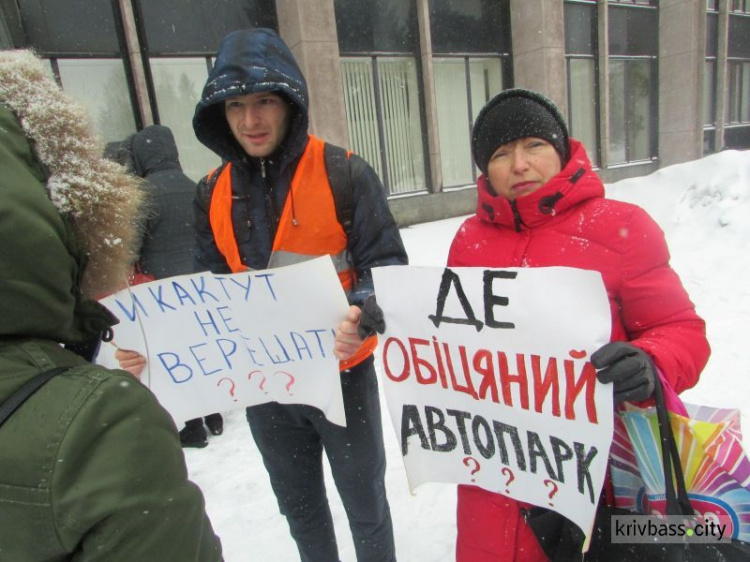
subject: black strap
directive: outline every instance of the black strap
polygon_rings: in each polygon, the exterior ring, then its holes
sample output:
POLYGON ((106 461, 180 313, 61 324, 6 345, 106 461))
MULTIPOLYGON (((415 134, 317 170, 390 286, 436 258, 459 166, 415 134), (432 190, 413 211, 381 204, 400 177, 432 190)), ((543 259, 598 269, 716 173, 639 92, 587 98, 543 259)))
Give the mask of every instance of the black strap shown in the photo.
POLYGON ((55 376, 69 369, 71 367, 58 367, 53 369, 40 373, 35 376, 25 384, 0 406, 0 426, 33 394, 42 386, 55 376))
POLYGON ((209 205, 213 198, 213 192, 217 183, 218 179, 224 171, 226 167, 229 163, 228 161, 222 161, 222 163, 219 167, 215 168, 208 173, 205 177, 206 187, 206 192, 208 200, 209 205))
POLYGON ((354 209, 353 196, 349 165, 349 157, 345 149, 326 143, 324 150, 325 165, 335 204, 337 217, 348 239, 350 239, 352 230, 354 209))
POLYGON ((688 497, 679 453, 665 403, 660 379, 657 375, 655 379, 655 387, 654 392, 662 453, 664 473, 665 491, 667 503, 667 515, 694 515, 694 511, 688 497))

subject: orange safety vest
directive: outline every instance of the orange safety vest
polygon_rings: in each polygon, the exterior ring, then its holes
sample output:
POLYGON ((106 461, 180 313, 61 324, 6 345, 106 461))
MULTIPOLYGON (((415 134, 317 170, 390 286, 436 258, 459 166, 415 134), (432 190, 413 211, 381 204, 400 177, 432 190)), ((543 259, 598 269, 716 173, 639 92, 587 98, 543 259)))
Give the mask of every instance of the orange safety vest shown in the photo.
MULTIPOLYGON (((291 183, 274 241, 268 268, 276 268, 294 264, 330 254, 345 292, 352 289, 356 279, 356 273, 347 256, 347 237, 337 218, 334 199, 325 165, 324 152, 325 142, 311 135, 291 183), (302 218, 296 223, 292 221, 298 217, 302 218)), ((216 244, 234 274, 250 269, 242 263, 231 218, 232 196, 231 162, 223 168, 216 181, 211 198, 209 219, 216 244)), ((340 370, 346 370, 360 363, 372 354, 377 345, 377 336, 366 339, 358 351, 351 358, 340 362, 340 370)), ((210 182, 215 170, 208 175, 210 182)))

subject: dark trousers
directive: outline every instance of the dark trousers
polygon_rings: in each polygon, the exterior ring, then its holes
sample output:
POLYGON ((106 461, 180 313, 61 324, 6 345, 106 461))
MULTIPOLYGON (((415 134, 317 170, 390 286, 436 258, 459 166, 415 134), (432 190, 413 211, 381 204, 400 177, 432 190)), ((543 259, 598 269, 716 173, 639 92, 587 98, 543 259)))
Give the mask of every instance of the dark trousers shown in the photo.
POLYGON ((322 452, 327 454, 335 483, 348 517, 358 562, 395 562, 395 549, 391 517, 384 484, 385 458, 377 382, 372 357, 363 363, 340 374, 347 422, 346 428, 330 423, 318 409, 303 405, 282 405, 274 402, 248 408, 247 415, 253 437, 260 451, 282 514, 287 518, 291 533, 297 544, 302 562, 338 562, 338 549, 324 483, 322 452))

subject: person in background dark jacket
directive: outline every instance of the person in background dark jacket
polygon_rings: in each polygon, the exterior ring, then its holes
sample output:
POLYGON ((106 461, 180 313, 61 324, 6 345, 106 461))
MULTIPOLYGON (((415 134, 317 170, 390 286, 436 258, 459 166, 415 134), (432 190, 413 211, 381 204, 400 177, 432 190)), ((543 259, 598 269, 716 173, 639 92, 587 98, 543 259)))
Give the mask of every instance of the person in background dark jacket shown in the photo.
POLYGON ((333 523, 324 485, 322 455, 324 449, 348 517, 358 562, 395 561, 393 530, 384 482, 385 458, 377 383, 369 343, 376 330, 383 332, 382 312, 374 301, 371 267, 408 263, 397 226, 388 207, 381 182, 370 166, 355 154, 348 159, 353 205, 351 236, 347 239, 338 223, 323 160, 323 141, 308 134, 308 97, 305 79, 286 44, 270 29, 233 32, 224 39, 196 110, 193 123, 197 138, 230 165, 200 183, 195 202, 199 268, 218 273, 273 267, 335 251, 334 260, 352 306, 337 330, 335 352, 342 363, 341 380, 347 423, 346 429, 330 423, 318 409, 303 405, 285 405, 273 402, 247 408, 247 416, 253 437, 262 455, 282 514, 286 516, 303 562, 335 562, 339 561, 333 523), (230 223, 231 240, 215 235, 212 223, 216 194, 221 188, 228 204, 223 220, 230 223), (317 230, 309 226, 322 214, 333 218, 317 230), (344 245, 336 250, 323 249, 330 239, 344 245))
POLYGON ((145 179, 143 187, 147 193, 148 210, 145 231, 139 255, 138 263, 142 271, 159 279, 192 273, 195 244, 192 210, 192 201, 195 195, 196 183, 184 174, 180 164, 174 136, 169 128, 161 125, 150 125, 131 137, 130 145, 135 175, 145 179))
MULTIPOLYGON (((147 212, 144 233, 137 263, 140 272, 157 280, 192 273, 195 249, 195 235, 192 205, 196 189, 196 183, 183 173, 174 136, 168 127, 160 125, 151 125, 128 138, 117 152, 120 161, 124 152, 130 155, 129 166, 134 174, 146 180, 142 186, 147 194, 146 203, 147 212)), ((181 446, 202 448, 209 444, 203 418, 188 420, 180 433, 181 446)), ((205 417, 205 423, 212 435, 221 435, 223 431, 223 417, 215 412, 205 417)), ((124 354, 118 351, 120 357, 124 354)))
POLYGON ((125 371, 106 369, 71 351, 70 346, 98 339, 118 320, 94 299, 124 285, 136 247, 135 221, 142 198, 138 180, 113 163, 100 158, 101 144, 92 135, 84 109, 70 100, 54 82, 43 62, 29 51, 0 51, 0 312, 0 405, 39 374, 58 368, 64 369, 22 403, 0 428, 0 561, 148 562, 177 561, 218 562, 222 559, 221 545, 209 522, 200 490, 190 481, 174 423, 152 393, 125 371))

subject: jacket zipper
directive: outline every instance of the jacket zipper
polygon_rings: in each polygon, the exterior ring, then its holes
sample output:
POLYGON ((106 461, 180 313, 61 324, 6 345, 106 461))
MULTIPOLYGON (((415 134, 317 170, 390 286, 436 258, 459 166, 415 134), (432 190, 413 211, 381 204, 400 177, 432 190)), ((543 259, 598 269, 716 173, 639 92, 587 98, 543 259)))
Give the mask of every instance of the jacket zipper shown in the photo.
POLYGON ((264 192, 268 214, 268 229, 272 243, 275 238, 278 222, 278 214, 275 200, 273 183, 268 181, 265 158, 260 158, 261 178, 264 185, 264 192))
POLYGON ((521 226, 523 222, 519 212, 517 208, 516 201, 514 200, 510 203, 514 218, 514 227, 516 232, 519 233, 521 232, 521 226))

